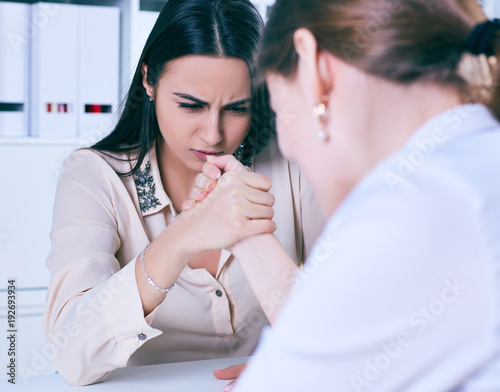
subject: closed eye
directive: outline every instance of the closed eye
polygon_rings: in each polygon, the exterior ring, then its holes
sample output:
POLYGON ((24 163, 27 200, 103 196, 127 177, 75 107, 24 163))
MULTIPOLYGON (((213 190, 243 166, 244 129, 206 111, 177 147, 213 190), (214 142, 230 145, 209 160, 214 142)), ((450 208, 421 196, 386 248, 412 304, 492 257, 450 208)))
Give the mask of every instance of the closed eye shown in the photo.
POLYGON ((180 103, 179 103, 178 107, 186 109, 186 110, 191 112, 195 112, 199 110, 203 109, 203 106, 199 104, 180 103))
POLYGON ((240 106, 229 106, 231 107, 227 107, 225 110, 229 111, 235 114, 244 114, 249 113, 249 109, 248 107, 240 106))

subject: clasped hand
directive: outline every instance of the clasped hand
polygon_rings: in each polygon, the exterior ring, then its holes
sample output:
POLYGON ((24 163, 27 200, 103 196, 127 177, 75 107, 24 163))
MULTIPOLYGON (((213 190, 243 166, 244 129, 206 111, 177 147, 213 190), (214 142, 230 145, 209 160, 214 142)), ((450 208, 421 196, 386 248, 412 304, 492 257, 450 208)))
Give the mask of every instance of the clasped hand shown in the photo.
POLYGON ((276 225, 272 220, 274 213, 273 209, 274 197, 269 191, 272 185, 271 180, 266 176, 252 172, 233 157, 229 155, 221 157, 208 157, 209 161, 204 165, 203 170, 196 178, 195 185, 188 200, 183 203, 183 216, 187 219, 191 220, 193 229, 199 231, 202 235, 196 236, 197 240, 196 250, 200 252, 211 249, 230 249, 234 244, 247 237, 258 234, 271 233, 275 231, 276 225))

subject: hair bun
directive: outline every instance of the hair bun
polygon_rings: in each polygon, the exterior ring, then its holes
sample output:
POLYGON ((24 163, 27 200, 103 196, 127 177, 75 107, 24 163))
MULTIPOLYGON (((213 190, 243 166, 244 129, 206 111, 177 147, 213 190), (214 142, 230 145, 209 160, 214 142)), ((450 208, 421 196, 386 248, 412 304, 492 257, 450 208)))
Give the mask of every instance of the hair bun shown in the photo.
POLYGON ((500 30, 500 19, 495 19, 493 20, 488 20, 475 26, 467 38, 465 44, 465 51, 469 52, 475 55, 485 54, 487 56, 492 56, 496 54, 496 49, 494 37, 498 30, 500 30))

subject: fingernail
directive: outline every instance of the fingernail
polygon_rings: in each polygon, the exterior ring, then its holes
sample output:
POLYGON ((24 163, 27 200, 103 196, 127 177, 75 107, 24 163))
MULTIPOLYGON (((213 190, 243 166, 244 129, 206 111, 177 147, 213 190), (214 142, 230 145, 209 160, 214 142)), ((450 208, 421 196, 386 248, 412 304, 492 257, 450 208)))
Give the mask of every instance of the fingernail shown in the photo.
POLYGON ((191 199, 191 200, 186 201, 183 206, 183 210, 188 210, 192 208, 195 204, 195 201, 191 199))
POLYGON ((214 177, 216 178, 214 179, 218 179, 221 175, 220 171, 212 171, 211 176, 214 177))
POLYGON ((197 194, 196 199, 200 199, 204 198, 207 194, 205 190, 200 190, 197 194))
POLYGON ((232 390, 234 386, 234 385, 235 384, 231 383, 229 384, 225 387, 224 392, 228 392, 232 390))
POLYGON ((209 183, 208 183, 207 187, 206 187, 209 192, 213 190, 215 186, 216 185, 212 182, 211 182, 209 183))

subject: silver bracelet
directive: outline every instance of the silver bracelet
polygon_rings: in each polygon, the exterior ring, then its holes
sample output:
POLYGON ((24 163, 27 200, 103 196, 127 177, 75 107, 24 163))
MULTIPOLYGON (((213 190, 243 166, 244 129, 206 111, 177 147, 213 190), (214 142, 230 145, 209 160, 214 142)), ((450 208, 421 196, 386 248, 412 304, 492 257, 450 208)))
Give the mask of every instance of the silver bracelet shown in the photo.
POLYGON ((148 248, 149 244, 143 249, 143 250, 140 257, 142 269, 149 284, 157 290, 163 292, 161 293, 166 293, 170 291, 175 285, 175 282, 171 287, 164 289, 162 288, 157 285, 153 280, 146 270, 145 265, 144 257, 146 249, 148 248))

